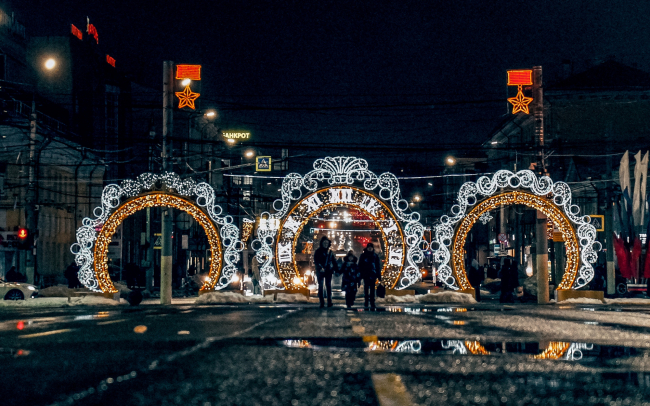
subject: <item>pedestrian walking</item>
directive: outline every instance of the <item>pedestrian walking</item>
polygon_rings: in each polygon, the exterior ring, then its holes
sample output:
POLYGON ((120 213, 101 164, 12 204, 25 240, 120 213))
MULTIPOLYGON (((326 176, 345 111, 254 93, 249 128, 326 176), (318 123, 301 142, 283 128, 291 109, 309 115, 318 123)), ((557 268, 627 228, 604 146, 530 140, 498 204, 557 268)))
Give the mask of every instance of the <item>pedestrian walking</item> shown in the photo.
POLYGON ((478 302, 482 301, 481 300, 480 291, 480 286, 483 281, 484 272, 482 267, 480 267, 478 261, 475 259, 473 259, 470 267, 468 270, 468 278, 470 283, 475 291, 475 297, 478 302))
POLYGON ((320 307, 323 308, 325 303, 324 296, 324 289, 326 290, 327 300, 327 306, 332 307, 332 302, 331 281, 333 273, 337 270, 337 264, 334 255, 330 249, 331 242, 325 235, 320 242, 320 247, 314 252, 314 261, 318 285, 318 295, 320 303, 320 307))
POLYGON ((80 286, 80 282, 78 278, 78 272, 79 268, 76 263, 76 262, 73 261, 66 269, 64 273, 65 278, 68 280, 68 287, 72 289, 76 288, 80 286))
POLYGON ((375 309, 375 287, 377 280, 381 281, 381 263, 378 256, 374 251, 374 246, 372 243, 368 243, 359 260, 359 268, 364 284, 364 307, 368 308, 375 309))
POLYGON ((349 310, 353 306, 356 296, 358 288, 361 282, 361 274, 357 263, 357 259, 354 255, 353 251, 349 251, 344 259, 340 271, 342 278, 341 288, 345 293, 346 305, 349 310))

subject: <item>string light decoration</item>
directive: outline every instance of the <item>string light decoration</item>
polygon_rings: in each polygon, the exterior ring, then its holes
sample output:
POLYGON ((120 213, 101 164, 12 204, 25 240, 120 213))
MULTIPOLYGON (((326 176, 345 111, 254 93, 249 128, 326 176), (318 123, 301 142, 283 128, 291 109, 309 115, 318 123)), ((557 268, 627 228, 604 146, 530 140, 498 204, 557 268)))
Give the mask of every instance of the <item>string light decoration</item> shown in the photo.
POLYGON ((407 340, 403 341, 393 340, 376 340, 368 343, 368 351, 387 352, 395 352, 416 354, 421 352, 422 345, 420 340, 407 340))
POLYGON ((278 242, 275 249, 276 266, 279 272, 280 277, 286 289, 305 288, 305 284, 301 279, 295 259, 295 255, 299 237, 303 228, 313 216, 317 216, 322 212, 338 207, 354 207, 364 212, 375 224, 381 231, 383 246, 387 254, 382 268, 382 283, 388 287, 395 287, 400 277, 404 261, 404 253, 406 249, 403 232, 400 224, 387 206, 370 193, 351 187, 335 187, 320 190, 309 195, 293 208, 285 217, 279 228, 278 242))
MULTIPOLYGON (((310 194, 323 187, 347 186, 358 185, 357 191, 367 191, 381 200, 400 224, 406 246, 406 254, 402 256, 403 266, 396 288, 403 289, 418 281, 420 277, 418 265, 424 258, 421 248, 425 228, 420 222, 420 213, 410 212, 408 202, 402 198, 398 178, 392 173, 376 174, 368 169, 368 161, 354 157, 327 157, 314 161, 313 170, 304 175, 293 173, 287 175, 283 180, 280 198, 273 203, 274 213, 264 212, 258 228, 257 239, 253 241, 252 247, 256 252, 256 257, 260 264, 260 272, 263 289, 283 289, 284 285, 275 266, 275 251, 273 247, 280 228, 274 225, 275 221, 284 218, 293 206, 309 205, 309 196, 303 199, 304 189, 310 194)), ((301 226, 294 225, 294 220, 289 223, 287 217, 283 226, 291 225, 297 231, 301 226)))
MULTIPOLYGON (((453 205, 448 215, 441 216, 438 223, 433 230, 432 243, 432 250, 434 262, 438 263, 438 279, 448 287, 455 290, 459 290, 459 284, 454 277, 454 273, 449 264, 451 257, 449 249, 455 239, 457 225, 466 217, 469 207, 477 204, 480 197, 492 197, 498 190, 529 189, 535 196, 546 197, 547 201, 561 210, 563 214, 572 224, 571 236, 579 242, 580 247, 579 252, 580 266, 573 278, 573 285, 560 284, 557 289, 577 289, 587 284, 593 278, 594 272, 592 265, 597 259, 597 252, 601 249, 601 245, 596 239, 597 232, 594 226, 590 224, 590 216, 580 216, 578 206, 572 203, 572 195, 570 187, 565 182, 555 182, 547 176, 538 177, 531 170, 524 170, 514 173, 507 170, 499 170, 492 177, 482 176, 475 182, 467 182, 462 185, 458 193, 457 203, 453 205)), ((463 271, 463 288, 468 288, 469 284, 463 271)))
POLYGON ((120 185, 114 184, 107 185, 103 190, 101 200, 101 206, 95 208, 93 212, 95 218, 84 217, 81 227, 76 232, 77 242, 71 245, 71 251, 75 256, 75 261, 80 267, 78 275, 81 283, 92 291, 110 293, 116 292, 112 282, 102 275, 102 286, 95 272, 95 245, 98 241, 98 236, 111 215, 121 207, 123 199, 128 199, 157 190, 172 195, 180 197, 193 197, 194 204, 205 211, 213 223, 219 226, 219 234, 221 242, 222 266, 218 280, 207 281, 203 288, 211 286, 215 289, 222 289, 230 283, 236 271, 236 265, 240 258, 240 254, 243 248, 243 244, 239 239, 239 228, 233 224, 233 217, 223 214, 223 210, 219 205, 215 204, 216 196, 214 189, 207 183, 197 183, 191 179, 182 180, 178 175, 172 172, 167 172, 160 174, 144 173, 134 180, 125 180, 120 185))
POLYGON ((246 218, 243 219, 242 230, 242 235, 241 240, 244 245, 244 250, 247 246, 247 242, 249 239, 251 235, 254 228, 254 221, 246 218))
POLYGON ((176 74, 175 79, 189 79, 193 81, 201 81, 201 65, 196 65, 180 64, 176 66, 176 74))
POLYGON ((154 192, 127 201, 111 214, 103 225, 95 243, 94 254, 95 277, 99 283, 99 288, 104 292, 117 292, 110 278, 108 268, 108 249, 112 238, 118 226, 128 217, 140 210, 150 207, 171 207, 184 211, 192 216, 204 229, 210 246, 211 257, 209 274, 201 290, 213 290, 218 280, 222 262, 221 247, 219 234, 214 224, 204 212, 194 204, 182 198, 165 193, 154 192))
POLYGON ((513 70, 507 71, 508 77, 508 86, 518 86, 518 91, 515 97, 506 99, 513 105, 512 115, 518 112, 522 112, 529 115, 529 109, 528 105, 533 101, 533 98, 526 97, 523 93, 523 86, 527 86, 532 85, 532 70, 513 70))
POLYGON ((532 358, 537 359, 547 359, 556 360, 562 358, 569 349, 572 344, 565 342, 550 342, 548 346, 542 353, 532 356, 532 358))
POLYGON ((465 346, 469 352, 475 355, 490 355, 491 353, 485 349, 485 347, 478 341, 465 341, 465 346))
POLYGON ((493 218, 489 211, 482 214, 479 219, 483 225, 485 225, 489 223, 493 218))
POLYGON ((569 289, 573 284, 579 265, 579 245, 574 231, 568 218, 554 205, 545 198, 525 192, 513 191, 503 193, 486 199, 471 210, 462 220, 456 232, 453 244, 452 263, 457 281, 462 288, 466 289, 471 287, 466 277, 464 255, 464 248, 467 236, 473 226, 483 213, 497 208, 504 205, 522 204, 542 212, 556 224, 560 230, 566 243, 566 266, 564 276, 558 288, 563 289, 569 289))
POLYGON ((175 94, 179 99, 179 103, 178 108, 180 109, 185 107, 189 107, 191 109, 195 110, 195 101, 201 94, 193 92, 188 84, 182 92, 175 92, 175 94))

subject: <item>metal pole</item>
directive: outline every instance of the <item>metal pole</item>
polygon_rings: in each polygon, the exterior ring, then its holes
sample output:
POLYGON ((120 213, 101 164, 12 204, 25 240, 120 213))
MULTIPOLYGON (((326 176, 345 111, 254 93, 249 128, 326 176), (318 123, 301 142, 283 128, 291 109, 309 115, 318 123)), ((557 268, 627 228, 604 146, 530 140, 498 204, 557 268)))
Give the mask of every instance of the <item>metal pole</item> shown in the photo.
MULTIPOLYGON (((537 210, 536 240, 537 293, 538 304, 545 304, 549 302, 548 252, 547 221, 546 215, 537 210)), ((537 166, 537 173, 540 175, 546 175, 547 171, 544 154, 544 114, 543 93, 542 66, 535 66, 533 69, 533 84, 534 112, 535 135, 539 150, 537 166)))
MULTIPOLYGON (((36 231, 37 224, 36 199, 36 191, 35 178, 36 164, 35 160, 36 152, 36 144, 37 118, 35 101, 33 99, 32 104, 32 111, 30 117, 29 161, 29 180, 26 198, 25 215, 26 227, 29 234, 28 238, 31 239, 36 231)), ((35 258, 33 248, 30 243, 26 256, 25 268, 27 283, 34 284, 35 280, 35 258)))
MULTIPOLYGON (((162 239, 161 256, 160 301, 162 305, 171 304, 172 294, 172 246, 171 242, 172 224, 172 208, 163 208, 162 213, 161 241, 162 239)), ((173 106, 174 84, 174 63, 166 60, 163 64, 163 128, 162 164, 163 172, 169 171, 169 159, 172 154, 171 148, 168 144, 169 140, 173 133, 173 106)))

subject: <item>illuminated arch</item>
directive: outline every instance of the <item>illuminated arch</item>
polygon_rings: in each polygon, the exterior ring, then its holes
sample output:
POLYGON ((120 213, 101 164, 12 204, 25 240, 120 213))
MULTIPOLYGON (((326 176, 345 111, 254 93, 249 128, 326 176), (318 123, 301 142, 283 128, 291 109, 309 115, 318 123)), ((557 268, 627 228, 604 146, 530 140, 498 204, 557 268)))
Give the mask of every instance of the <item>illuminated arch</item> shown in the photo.
POLYGON ((484 213, 495 209, 502 205, 522 204, 540 211, 546 215, 560 230, 566 245, 566 252, 567 258, 564 276, 557 289, 570 289, 574 282, 579 266, 579 246, 576 234, 568 218, 563 214, 559 208, 544 198, 526 192, 510 191, 488 198, 473 208, 463 219, 457 229, 452 247, 452 264, 456 281, 463 290, 471 287, 466 275, 464 260, 464 248, 467 236, 472 227, 484 213))
MULTIPOLYGON (((316 191, 342 186, 361 192, 368 192, 396 219, 401 231, 406 250, 402 252, 402 261, 401 274, 394 280, 396 289, 403 289, 420 280, 420 273, 418 265, 423 259, 421 247, 424 230, 418 213, 408 211, 409 207, 408 202, 402 198, 398 178, 392 173, 376 174, 368 169, 368 164, 365 160, 354 157, 328 157, 314 161, 313 170, 304 175, 293 173, 286 175, 283 181, 281 198, 275 201, 273 206, 275 210, 273 214, 266 212, 261 215, 256 239, 251 243, 260 266, 261 285, 265 289, 285 289, 286 279, 280 277, 276 266, 279 262, 274 259, 279 253, 274 246, 280 230, 280 224, 285 225, 289 218, 285 218, 297 200, 297 207, 308 199, 302 199, 304 190, 313 195, 316 191)), ((294 227, 296 232, 300 225, 294 227)))
MULTIPOLYGON (((458 238, 459 233, 465 235, 468 231, 464 221, 469 207, 477 204, 480 197, 490 197, 496 194, 504 194, 504 199, 516 200, 515 196, 519 196, 522 200, 541 207, 562 219, 557 225, 563 224, 563 235, 568 235, 579 243, 579 252, 571 252, 575 265, 571 263, 573 275, 565 276, 558 289, 577 289, 586 285, 593 278, 594 272, 591 265, 597 261, 597 252, 601 249, 601 245, 596 239, 596 229, 590 222, 589 216, 579 214, 579 207, 572 203, 572 194, 569 186, 563 182, 554 182, 547 176, 537 177, 531 170, 523 170, 515 173, 505 170, 499 170, 492 177, 482 176, 475 182, 467 182, 462 185, 458 193, 457 203, 453 205, 449 215, 443 215, 433 231, 432 245, 434 261, 438 263, 438 278, 449 287, 456 290, 470 286, 463 272, 455 274, 449 264, 452 255, 448 249, 458 238), (527 188, 531 193, 517 195, 504 193, 514 190, 527 188), (559 211, 551 211, 551 207, 559 211)), ((458 269, 457 260, 452 264, 458 269)), ((456 251, 456 244, 451 248, 456 251)))
POLYGON ((94 209, 95 218, 84 218, 76 234, 77 242, 70 247, 80 268, 78 274, 80 282, 93 291, 108 293, 117 292, 108 274, 106 254, 110 240, 116 229, 125 218, 139 210, 148 207, 173 207, 187 212, 204 228, 209 241, 213 258, 208 278, 201 289, 206 290, 218 290, 228 285, 234 275, 243 245, 239 238, 239 229, 233 223, 232 216, 222 216, 222 208, 215 204, 215 191, 208 183, 197 183, 191 179, 182 180, 177 174, 170 172, 160 174, 144 173, 135 180, 126 180, 119 185, 113 184, 106 186, 102 193, 102 205, 94 209), (185 197, 193 197, 193 203, 185 197), (122 204, 121 199, 127 199, 122 204))
POLYGON ((402 228, 398 220, 388 207, 375 196, 358 188, 346 187, 333 187, 319 190, 307 196, 297 203, 281 222, 275 252, 276 265, 281 281, 286 289, 304 288, 305 286, 300 277, 295 258, 296 246, 300 233, 309 220, 323 211, 335 207, 354 207, 368 216, 380 230, 386 255, 382 271, 382 281, 386 287, 392 288, 398 283, 404 263, 404 254, 407 249, 402 228), (322 202, 315 210, 310 210, 309 199, 322 202), (288 247, 285 256, 280 252, 284 246, 288 247))
POLYGON ((111 214, 102 227, 98 235, 94 250, 94 265, 95 277, 99 283, 99 288, 104 292, 117 292, 110 278, 108 268, 108 251, 111 240, 118 226, 128 217, 136 212, 149 207, 169 207, 181 210, 192 216, 204 229, 210 245, 211 258, 209 274, 201 290, 212 290, 216 285, 220 275, 222 261, 221 244, 218 232, 214 224, 210 219, 199 207, 185 199, 166 193, 154 192, 127 201, 111 214))

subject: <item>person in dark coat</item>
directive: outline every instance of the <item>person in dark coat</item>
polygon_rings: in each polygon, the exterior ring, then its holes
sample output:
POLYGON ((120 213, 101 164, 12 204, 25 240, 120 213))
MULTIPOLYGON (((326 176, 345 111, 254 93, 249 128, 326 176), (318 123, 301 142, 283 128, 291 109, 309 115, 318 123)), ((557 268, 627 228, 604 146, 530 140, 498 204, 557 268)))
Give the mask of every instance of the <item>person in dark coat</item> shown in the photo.
POLYGON ((354 255, 353 251, 349 251, 344 259, 340 271, 342 275, 342 281, 341 288, 345 293, 346 305, 349 310, 354 303, 358 288, 361 282, 361 275, 357 263, 357 259, 354 255))
POLYGON ((21 278, 21 274, 17 272, 16 267, 12 266, 6 274, 5 277, 5 281, 8 282, 20 282, 21 278))
POLYGON ((490 268, 489 266, 487 273, 487 277, 491 279, 497 279, 499 276, 499 269, 497 264, 495 262, 490 268))
POLYGON ((65 278, 68 280, 68 287, 72 289, 80 287, 80 282, 78 278, 78 274, 79 268, 74 261, 66 268, 66 269, 64 273, 65 278))
POLYGON ((506 258, 503 265, 501 269, 501 290, 500 303, 514 303, 514 289, 516 289, 519 284, 518 281, 518 276, 517 263, 510 258, 506 258))
POLYGON ((334 255, 330 249, 331 242, 325 235, 320 242, 320 247, 314 252, 314 262, 316 270, 316 274, 318 285, 318 295, 320 302, 320 307, 324 308, 324 294, 323 290, 325 287, 327 294, 327 306, 331 308, 332 304, 331 281, 333 273, 337 270, 337 263, 334 255))
POLYGON ((371 309, 375 309, 375 287, 377 280, 381 281, 381 270, 382 272, 381 262, 378 256, 374 251, 374 246, 372 243, 368 243, 359 260, 359 270, 364 283, 364 307, 370 307, 371 309))
POLYGON ((480 291, 480 286, 483 281, 484 272, 482 267, 480 267, 477 260, 473 259, 470 267, 468 270, 468 278, 470 283, 475 291, 475 297, 477 301, 481 302, 480 291))

